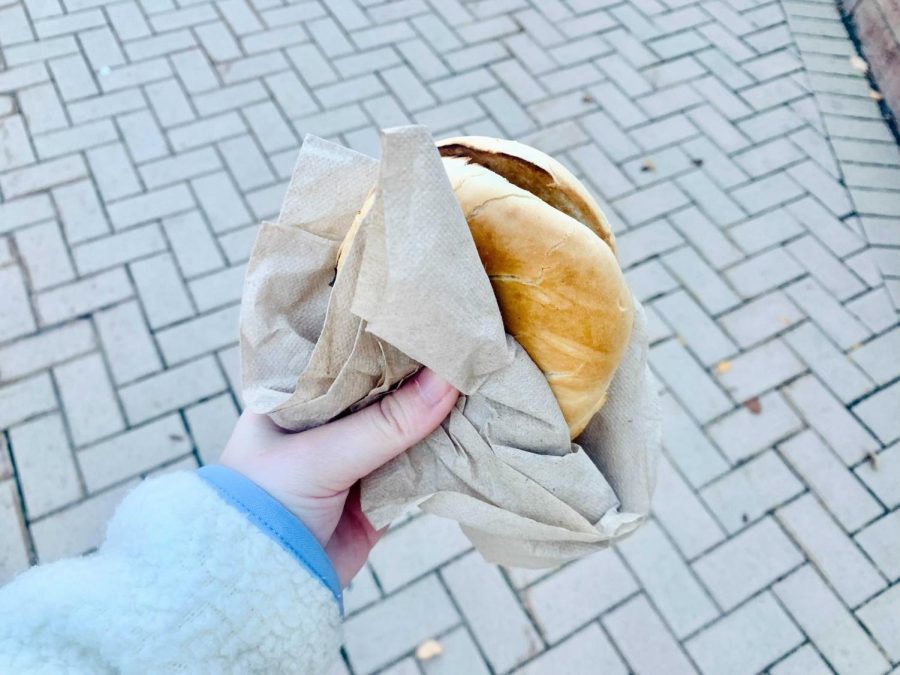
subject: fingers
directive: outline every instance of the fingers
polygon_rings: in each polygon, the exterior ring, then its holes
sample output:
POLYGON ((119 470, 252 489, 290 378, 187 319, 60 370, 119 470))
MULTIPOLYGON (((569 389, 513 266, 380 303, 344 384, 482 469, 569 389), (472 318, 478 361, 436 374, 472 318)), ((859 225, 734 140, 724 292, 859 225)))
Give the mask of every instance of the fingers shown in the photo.
POLYGON ((440 425, 457 400, 459 392, 427 368, 423 369, 399 389, 364 409, 339 420, 302 433, 304 444, 315 452, 317 469, 329 487, 335 490, 343 490, 427 436, 440 425))

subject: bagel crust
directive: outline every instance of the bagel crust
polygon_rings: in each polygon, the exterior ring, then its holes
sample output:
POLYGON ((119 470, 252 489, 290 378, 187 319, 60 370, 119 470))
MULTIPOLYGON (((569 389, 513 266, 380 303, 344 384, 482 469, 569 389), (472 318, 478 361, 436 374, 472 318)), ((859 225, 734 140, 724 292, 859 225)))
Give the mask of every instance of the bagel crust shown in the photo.
MULTIPOLYGON (((544 374, 558 402, 573 439, 578 436, 606 400, 607 391, 628 344, 633 320, 633 303, 615 255, 614 238, 605 217, 585 189, 565 167, 539 151, 516 142, 466 136, 439 142, 442 160, 497 299, 506 332, 515 338, 544 374)), ((370 195, 345 237, 338 255, 338 269, 343 251, 348 248, 374 199, 370 195)))

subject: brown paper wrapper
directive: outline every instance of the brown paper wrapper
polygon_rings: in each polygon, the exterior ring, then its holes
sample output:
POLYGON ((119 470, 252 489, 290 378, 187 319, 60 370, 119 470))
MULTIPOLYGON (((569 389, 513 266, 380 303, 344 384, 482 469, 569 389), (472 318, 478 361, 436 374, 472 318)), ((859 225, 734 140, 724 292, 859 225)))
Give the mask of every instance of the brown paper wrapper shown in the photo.
POLYGON ((543 375, 517 343, 505 334, 496 300, 430 134, 424 127, 408 126, 382 131, 380 162, 314 136, 306 136, 277 222, 262 224, 247 271, 241 313, 242 394, 248 407, 292 431, 310 428, 374 401, 425 364, 465 394, 440 429, 362 481, 362 508, 376 529, 387 525, 414 503, 425 511, 456 520, 487 560, 509 566, 549 567, 604 547, 637 529, 649 512, 660 439, 660 418, 656 387, 647 364, 646 321, 638 304, 629 348, 609 390, 608 401, 574 444, 570 442, 566 423, 543 375), (372 186, 377 183, 376 199, 336 275, 337 250, 372 186))

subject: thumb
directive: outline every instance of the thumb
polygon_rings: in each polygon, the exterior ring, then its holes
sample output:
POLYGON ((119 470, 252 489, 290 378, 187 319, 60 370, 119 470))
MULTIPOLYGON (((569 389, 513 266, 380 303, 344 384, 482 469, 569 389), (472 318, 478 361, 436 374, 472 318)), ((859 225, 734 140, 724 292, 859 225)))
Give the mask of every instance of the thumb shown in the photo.
POLYGON ((335 490, 342 491, 424 438, 440 425, 449 413, 458 398, 459 392, 429 369, 423 368, 419 373, 394 392, 365 408, 341 419, 303 433, 305 443, 316 449, 316 457, 322 461, 317 470, 323 483, 335 490))

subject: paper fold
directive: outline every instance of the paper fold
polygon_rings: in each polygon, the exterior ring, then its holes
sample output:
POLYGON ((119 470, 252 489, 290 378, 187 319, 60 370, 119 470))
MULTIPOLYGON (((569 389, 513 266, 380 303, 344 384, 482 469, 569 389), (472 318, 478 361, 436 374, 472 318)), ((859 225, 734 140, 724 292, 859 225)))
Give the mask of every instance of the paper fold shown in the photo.
POLYGON ((280 426, 294 430, 309 428, 375 400, 425 364, 466 394, 440 429, 363 481, 362 508, 377 529, 388 524, 414 502, 426 511, 457 520, 478 549, 492 562, 523 566, 551 566, 602 547, 634 530, 648 516, 661 425, 655 386, 647 364, 646 324, 639 305, 628 351, 612 383, 607 402, 575 444, 569 442, 567 425, 543 376, 519 345, 504 333, 498 306, 432 139, 423 126, 384 130, 380 162, 310 135, 305 138, 277 223, 263 223, 247 271, 241 314, 241 342, 244 400, 252 410, 270 415, 280 426), (335 264, 340 243, 373 185, 377 185, 375 200, 336 275, 335 264))

